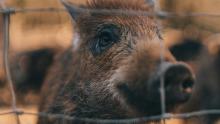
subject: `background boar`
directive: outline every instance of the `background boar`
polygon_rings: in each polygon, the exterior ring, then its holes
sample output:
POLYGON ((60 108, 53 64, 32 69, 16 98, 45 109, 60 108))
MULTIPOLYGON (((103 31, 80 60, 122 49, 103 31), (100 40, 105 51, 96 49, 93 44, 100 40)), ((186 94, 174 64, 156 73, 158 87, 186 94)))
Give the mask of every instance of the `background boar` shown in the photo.
POLYGON ((26 52, 18 54, 17 54, 11 59, 11 63, 12 67, 11 66, 12 74, 16 88, 17 91, 21 93, 26 93, 30 90, 34 91, 35 92, 39 92, 40 89, 48 69, 52 63, 55 52, 55 51, 56 50, 44 48, 46 49, 41 49, 33 51, 26 52))
POLYGON ((190 66, 193 70, 193 72, 197 72, 199 67, 198 66, 200 65, 200 61, 199 61, 201 56, 204 51, 209 52, 207 51, 208 47, 203 44, 202 40, 198 39, 188 38, 184 38, 179 40, 183 40, 179 43, 177 43, 173 45, 169 48, 172 54, 178 61, 182 61, 190 65, 190 66))
MULTIPOLYGON (((220 104, 219 106, 220 100, 220 96, 219 98, 220 89, 219 91, 220 85, 220 45, 216 44, 215 48, 211 48, 216 50, 215 51, 214 53, 206 50, 203 51, 200 59, 200 63, 199 68, 197 74, 197 83, 195 84, 195 88, 192 94, 191 98, 181 109, 182 112, 190 112, 194 111, 205 110, 220 109, 220 104)), ((191 118, 185 121, 185 123, 190 124, 213 124, 217 122, 219 118, 219 114, 209 114, 211 115, 207 115, 194 118, 191 118)))
MULTIPOLYGON (((16 96, 19 98, 18 103, 22 103, 23 105, 28 104, 37 104, 38 100, 35 99, 39 97, 39 93, 44 79, 50 65, 52 65, 54 56, 57 50, 48 48, 43 48, 45 49, 41 49, 32 51, 27 51, 15 54, 10 56, 10 69, 12 74, 12 78, 14 85, 15 90, 16 92, 16 96), (31 94, 31 97, 27 97, 30 96, 31 94)), ((8 87, 6 84, 6 76, 3 75, 0 79, 0 89, 3 90, 8 87)), ((9 98, 2 98, 6 96, 2 94, 1 98, 0 103, 4 105, 5 104, 10 104, 9 98)), ((8 92, 4 90, 3 94, 8 94, 8 92)))

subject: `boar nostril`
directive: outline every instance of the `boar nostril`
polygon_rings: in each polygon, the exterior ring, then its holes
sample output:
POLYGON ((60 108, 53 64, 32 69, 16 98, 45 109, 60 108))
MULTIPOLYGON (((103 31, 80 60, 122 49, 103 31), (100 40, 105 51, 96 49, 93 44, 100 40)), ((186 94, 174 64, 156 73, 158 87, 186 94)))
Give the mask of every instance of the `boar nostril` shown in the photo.
POLYGON ((193 79, 188 79, 184 81, 183 81, 182 85, 183 91, 187 93, 191 93, 192 91, 192 90, 194 83, 193 79))

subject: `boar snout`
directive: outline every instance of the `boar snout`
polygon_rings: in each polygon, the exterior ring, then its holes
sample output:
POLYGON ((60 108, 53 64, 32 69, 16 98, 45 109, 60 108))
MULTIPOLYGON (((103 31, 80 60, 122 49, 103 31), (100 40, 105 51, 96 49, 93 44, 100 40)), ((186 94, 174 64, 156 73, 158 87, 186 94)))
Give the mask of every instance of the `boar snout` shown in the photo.
POLYGON ((178 63, 174 64, 167 62, 163 62, 165 63, 162 63, 157 72, 157 76, 155 76, 154 81, 151 82, 152 86, 150 86, 151 89, 158 89, 159 86, 160 88, 161 80, 161 76, 164 81, 165 92, 166 98, 166 103, 168 111, 172 110, 175 106, 185 102, 188 101, 192 93, 195 80, 194 81, 194 76, 191 70, 187 65, 183 63, 178 63))
POLYGON ((192 92, 194 81, 193 75, 190 70, 186 65, 182 64, 176 64, 171 66, 166 70, 165 75, 165 87, 167 95, 167 100, 171 102, 183 102, 187 101, 190 97, 192 92))
POLYGON ((163 77, 165 91, 166 103, 166 111, 169 112, 173 112, 175 108, 184 103, 188 101, 191 95, 193 90, 194 80, 194 76, 191 70, 186 64, 182 63, 176 63, 174 64, 170 62, 165 62, 161 64, 158 67, 147 80, 143 75, 137 79, 130 82, 128 81, 123 82, 118 85, 118 88, 120 92, 125 97, 127 102, 131 105, 136 108, 141 115, 145 115, 149 113, 152 113, 149 115, 156 115, 161 113, 161 101, 160 97, 161 97, 160 91, 161 83, 161 77, 163 77))

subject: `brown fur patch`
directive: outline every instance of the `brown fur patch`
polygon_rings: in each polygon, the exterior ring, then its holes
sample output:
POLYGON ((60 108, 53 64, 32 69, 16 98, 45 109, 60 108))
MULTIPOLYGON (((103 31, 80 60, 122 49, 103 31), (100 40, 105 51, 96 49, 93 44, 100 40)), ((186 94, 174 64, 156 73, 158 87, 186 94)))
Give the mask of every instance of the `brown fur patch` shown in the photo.
POLYGON ((147 11, 151 10, 150 4, 149 6, 144 0, 88 0, 87 3, 88 8, 93 9, 119 9, 128 10, 147 11))

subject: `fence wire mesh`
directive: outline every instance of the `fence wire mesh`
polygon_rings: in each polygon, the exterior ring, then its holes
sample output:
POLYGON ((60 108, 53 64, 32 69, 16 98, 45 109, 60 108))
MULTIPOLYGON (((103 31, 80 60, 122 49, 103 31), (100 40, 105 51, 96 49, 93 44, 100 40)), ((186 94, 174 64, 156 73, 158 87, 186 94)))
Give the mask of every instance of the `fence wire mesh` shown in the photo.
MULTIPOLYGON (((63 121, 70 121, 68 120, 74 121, 78 120, 77 121, 89 123, 101 123, 99 124, 115 123, 119 124, 140 123, 151 121, 169 119, 185 119, 193 117, 197 117, 207 115, 218 115, 220 114, 220 110, 218 109, 213 109, 197 111, 188 113, 176 114, 166 113, 165 96, 164 76, 161 76, 161 86, 160 90, 161 94, 161 107, 162 111, 161 115, 156 116, 144 117, 128 119, 113 119, 115 120, 107 119, 103 119, 83 118, 77 117, 60 114, 55 114, 40 112, 35 112, 37 113, 25 111, 21 108, 17 107, 16 100, 16 94, 14 90, 13 83, 10 71, 9 56, 10 30, 10 17, 14 15, 14 14, 23 13, 31 13, 38 12, 42 13, 46 12, 50 12, 54 13, 59 12, 66 12, 66 9, 60 8, 10 8, 4 7, 6 6, 2 4, 2 9, 1 7, 0 12, 3 16, 3 39, 4 43, 3 48, 3 52, 4 68, 6 73, 8 85, 10 90, 11 96, 11 110, 6 112, 0 112, 0 116, 9 115, 15 115, 16 117, 16 124, 21 124, 19 117, 23 115, 27 115, 41 117, 49 117, 64 120, 59 123, 66 123, 63 121)), ((220 13, 205 13, 201 12, 197 13, 179 13, 163 11, 158 9, 152 13, 148 12, 128 10, 127 11, 115 9, 116 10, 100 9, 90 9, 80 8, 80 11, 87 11, 95 13, 102 13, 116 15, 120 15, 124 14, 130 16, 138 16, 136 15, 145 16, 150 16, 155 17, 159 20, 179 17, 201 17, 220 18, 220 13)), ((162 41, 161 42, 161 62, 164 62, 164 45, 162 41)), ((162 123, 166 123, 164 120, 162 123)), ((158 23, 160 26, 159 22, 158 20, 158 23)))

